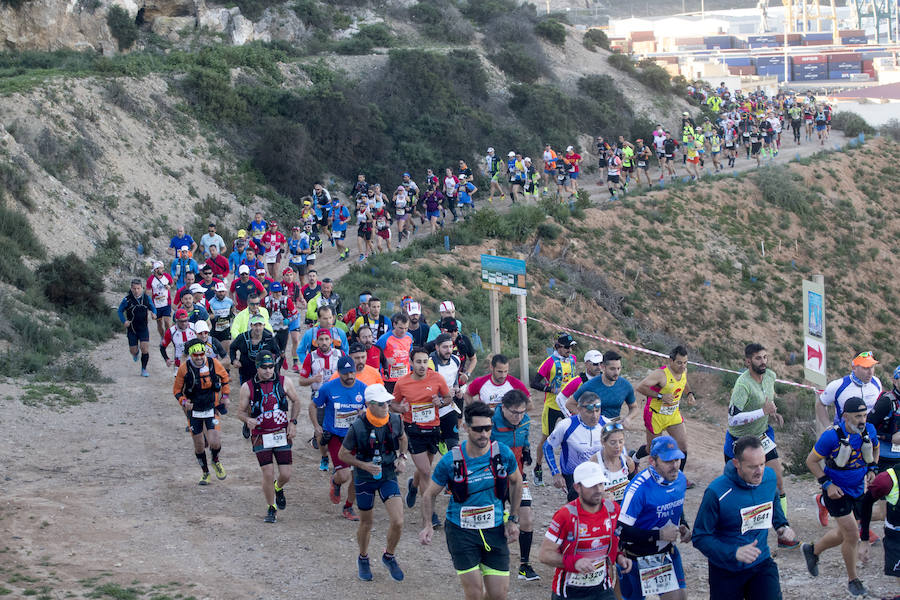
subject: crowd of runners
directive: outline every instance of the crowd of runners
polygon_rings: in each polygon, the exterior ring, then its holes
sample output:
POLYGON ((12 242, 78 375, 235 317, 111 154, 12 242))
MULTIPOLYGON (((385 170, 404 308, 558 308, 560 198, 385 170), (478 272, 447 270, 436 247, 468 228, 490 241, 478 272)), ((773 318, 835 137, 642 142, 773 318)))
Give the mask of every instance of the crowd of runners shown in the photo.
MULTIPOLYGON (((666 364, 633 385, 624 374, 623 357, 613 349, 587 349, 579 366, 577 342, 561 332, 530 382, 509 375, 509 358, 499 354, 480 357, 451 298, 429 307, 413 297, 380 298, 369 289, 345 300, 334 291, 334 280, 318 274, 314 258, 325 246, 317 234, 326 230, 337 254, 346 259, 349 210, 318 184, 288 238, 259 212, 228 248, 213 223, 197 243, 182 227, 171 239, 167 261, 155 261, 148 275, 135 278, 118 309, 139 374, 149 378, 151 320, 156 320, 161 358, 171 370, 165 381, 182 413, 204 486, 228 477, 222 459, 224 444, 232 461, 252 452, 261 470, 261 518, 272 524, 287 507, 293 453, 307 443, 318 453, 319 469, 330 474, 320 497, 340 506, 343 518, 358 522, 358 578, 374 578, 369 556, 375 496, 383 501, 389 520, 381 562, 395 581, 405 579, 395 551, 402 534, 405 511, 420 506, 420 543, 431 544, 440 527, 466 599, 506 599, 510 579, 511 547, 518 547, 518 579, 540 581, 531 557, 554 568, 550 598, 635 599, 656 594, 667 600, 689 597, 679 547, 690 542, 708 559, 710 598, 781 599, 778 568, 767 544, 767 531, 776 529, 778 547, 801 551, 811 575, 817 577, 819 555, 840 545, 851 595, 866 594, 857 572, 857 559, 866 560, 871 542, 883 541, 886 575, 900 576, 900 504, 896 467, 900 460, 900 366, 893 373, 893 389, 885 390, 874 373, 877 363, 870 351, 853 357, 849 375, 829 384, 816 405, 821 432, 806 461, 823 490, 816 498, 824 534, 804 545, 789 523, 790 512, 775 431, 782 423, 766 348, 754 342, 742 350, 746 368, 735 383, 722 433, 724 473, 707 485, 692 525, 683 511, 686 493, 696 486, 685 476, 690 444, 681 408, 696 401, 687 373, 688 349, 673 347, 666 364), (558 487, 567 497, 544 533, 532 512, 534 486, 558 487), (626 449, 625 430, 644 431, 645 444, 626 449), (297 440, 299 421, 308 419, 315 436, 297 440), (245 441, 225 427, 228 418, 240 420, 245 441), (872 519, 885 520, 882 537, 869 529, 872 519), (534 530, 541 542, 533 554, 534 530)), ((406 173, 391 200, 404 208, 397 243, 419 224, 443 217, 429 201, 418 215, 415 185, 406 173)), ((379 227, 388 198, 359 176, 357 214, 376 209, 356 224, 379 227)), ((477 192, 465 173, 453 189, 477 192)), ((571 147, 561 159, 577 168, 580 159, 571 147)), ((424 184, 426 200, 441 184, 430 179, 424 184)), ((514 194, 534 193, 535 188, 517 184, 514 194)), ((465 202, 447 205, 454 219, 465 202)), ((492 180, 490 192, 506 193, 498 180, 492 180)))

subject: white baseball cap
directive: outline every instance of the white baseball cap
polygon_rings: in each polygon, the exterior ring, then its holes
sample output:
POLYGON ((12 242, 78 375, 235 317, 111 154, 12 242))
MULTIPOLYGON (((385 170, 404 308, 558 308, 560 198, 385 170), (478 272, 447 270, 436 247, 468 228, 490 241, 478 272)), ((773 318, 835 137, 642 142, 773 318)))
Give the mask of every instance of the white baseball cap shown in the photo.
POLYGON ((208 332, 210 331, 209 326, 206 321, 202 320, 198 320, 194 325, 195 333, 208 332))
POLYGON ((592 487, 602 483, 604 484, 608 483, 608 479, 602 467, 597 463, 591 461, 587 461, 577 466, 574 471, 573 476, 573 483, 579 483, 586 487, 592 487))
POLYGON ((439 312, 451 312, 455 311, 455 307, 453 302, 448 300, 449 301, 444 301, 440 304, 439 308, 439 312))
POLYGON ((205 288, 198 283, 195 283, 191 285, 189 289, 191 293, 203 293, 205 292, 205 288))
POLYGON ((523 162, 530 163, 532 162, 530 157, 525 157, 523 160, 523 162))
POLYGON ((514 151, 510 151, 507 156, 511 158, 516 156, 516 153, 514 151))
POLYGON ((224 283, 222 282, 217 282, 214 288, 214 291, 218 292, 219 291, 227 291, 227 289, 224 283))
POLYGON ((365 402, 374 402, 383 403, 392 401, 395 397, 388 392, 383 384, 376 384, 372 385, 366 386, 365 391, 365 402))
POLYGON ((408 315, 422 315, 421 306, 418 302, 413 301, 409 303, 407 311, 408 315))
POLYGON ((592 349, 587 352, 584 357, 584 362, 590 362, 594 364, 598 364, 602 363, 603 359, 602 353, 597 350, 592 349))
POLYGON ((570 145, 571 146, 567 146, 566 151, 569 152, 574 150, 574 147, 570 145))
POLYGON ((250 273, 250 269, 248 265, 241 265, 238 270, 239 274, 244 274, 244 273, 248 274, 250 273))
POLYGON ((152 268, 155 269, 163 267, 165 265, 160 261, 154 261, 152 264, 152 268))
POLYGON ((490 154, 495 152, 495 151, 493 147, 489 147, 487 150, 487 153, 490 154))
POLYGON ((180 247, 180 251, 188 251, 191 249, 186 245, 184 245, 180 247))

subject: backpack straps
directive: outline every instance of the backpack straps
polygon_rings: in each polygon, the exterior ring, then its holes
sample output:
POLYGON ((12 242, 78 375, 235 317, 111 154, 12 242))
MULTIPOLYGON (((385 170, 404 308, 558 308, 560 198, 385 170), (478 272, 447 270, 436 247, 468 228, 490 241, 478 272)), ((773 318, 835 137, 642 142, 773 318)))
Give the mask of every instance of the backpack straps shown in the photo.
POLYGON ((452 470, 451 477, 447 485, 455 501, 461 503, 468 499, 469 494, 468 487, 468 474, 464 456, 460 444, 451 448, 452 464, 452 470))

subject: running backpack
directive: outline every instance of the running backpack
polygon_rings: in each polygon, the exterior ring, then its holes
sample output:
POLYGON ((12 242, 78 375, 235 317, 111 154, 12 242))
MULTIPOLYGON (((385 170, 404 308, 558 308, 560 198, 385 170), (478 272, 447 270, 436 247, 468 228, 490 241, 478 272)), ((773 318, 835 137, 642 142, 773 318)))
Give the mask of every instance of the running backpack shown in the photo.
MULTIPOLYGON (((464 503, 470 495, 468 487, 468 473, 464 456, 460 446, 454 446, 451 450, 453 465, 452 476, 447 485, 451 492, 454 499, 457 503, 464 503)), ((490 459, 489 463, 494 480, 494 489, 495 495, 501 502, 505 502, 509 496, 508 474, 502 458, 498 441, 492 441, 490 447, 490 459)))
POLYGON ((380 445, 379 449, 382 456, 398 451, 400 447, 399 440, 402 431, 402 427, 395 420, 399 421, 399 416, 392 414, 389 417, 387 425, 387 434, 383 439, 378 440, 377 428, 365 418, 358 419, 357 422, 362 422, 363 426, 362 437, 360 437, 360 433, 357 428, 351 428, 356 437, 356 456, 362 460, 367 461, 373 459, 376 448, 372 441, 371 432, 376 430, 376 440, 380 445))
MULTIPOLYGON (((264 396, 258 376, 254 376, 251 382, 250 391, 250 416, 255 418, 262 414, 262 403, 264 396)), ((276 395, 278 402, 278 408, 283 412, 287 412, 288 405, 286 395, 284 391, 283 384, 284 377, 280 375, 274 383, 270 393, 276 395)))
MULTIPOLYGON (((847 464, 852 453, 852 449, 849 443, 849 437, 840 424, 831 426, 838 438, 839 448, 837 456, 833 458, 829 456, 825 459, 825 463, 829 468, 837 470, 846 470, 858 468, 859 467, 848 467, 847 464)), ((861 432, 862 444, 860 452, 864 462, 868 465, 874 463, 873 444, 866 429, 861 432)))

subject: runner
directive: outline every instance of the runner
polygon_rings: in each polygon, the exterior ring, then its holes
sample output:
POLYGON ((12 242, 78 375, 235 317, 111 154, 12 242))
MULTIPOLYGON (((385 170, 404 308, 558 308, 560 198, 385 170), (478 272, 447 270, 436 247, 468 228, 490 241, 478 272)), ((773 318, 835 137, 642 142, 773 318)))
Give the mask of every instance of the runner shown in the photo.
MULTIPOLYGON (((468 219, 475 212, 473 195, 479 190, 465 175, 459 175, 458 201, 459 213, 463 218, 468 219)), ((529 181, 526 185, 526 196, 533 188, 533 182, 529 181)), ((530 169, 530 159, 526 159, 526 166, 530 169)), ((457 222, 459 219, 455 217, 454 222, 457 222)))
POLYGON ((176 257, 179 250, 186 246, 190 256, 197 250, 197 244, 189 234, 186 234, 185 228, 183 225, 179 225, 176 231, 176 235, 171 238, 167 251, 172 257, 176 257))
POLYGON ((206 306, 207 310, 210 315, 212 333, 212 337, 221 343, 226 353, 229 352, 232 338, 230 329, 234 315, 234 301, 230 298, 226 296, 227 290, 224 283, 217 283, 214 288, 214 297, 207 301, 206 306))
MULTIPOLYGON (((586 352, 584 358, 585 371, 570 380, 556 396, 557 406, 565 418, 572 414, 567 405, 578 388, 584 383, 602 374, 602 369, 603 355, 597 350, 593 349, 586 352)), ((577 407, 577 402, 572 404, 577 407)))
POLYGON ((282 375, 276 377, 275 369, 278 357, 264 350, 256 359, 257 372, 252 379, 241 385, 238 417, 248 428, 252 428, 251 437, 252 448, 262 472, 262 487, 267 505, 267 514, 264 520, 268 523, 276 522, 277 510, 284 510, 286 506, 284 488, 291 476, 292 444, 296 434, 297 418, 300 407, 300 401, 293 383, 282 375), (278 473, 276 478, 273 459, 278 462, 278 473))
POLYGON ((562 160, 567 166, 571 189, 571 195, 576 196, 578 191, 577 186, 577 182, 580 171, 580 161, 582 160, 582 156, 575 151, 574 147, 570 145, 566 148, 566 152, 562 160))
POLYGON ((252 294, 261 295, 265 295, 266 291, 261 282, 251 275, 250 267, 246 265, 240 265, 237 272, 239 276, 230 284, 230 294, 235 304, 235 310, 238 312, 244 310, 247 306, 248 297, 252 294))
MULTIPOLYGON (((328 381, 333 373, 337 370, 338 362, 342 355, 341 351, 332 347, 332 334, 329 328, 321 327, 315 332, 316 342, 315 349, 306 354, 299 372, 299 386, 310 386, 311 399, 316 407, 316 416, 315 421, 320 426, 316 428, 314 439, 321 455, 319 469, 321 471, 327 471, 329 463, 329 449, 322 428, 325 422, 326 412, 323 406, 315 404, 318 392, 324 382, 328 381)), ((310 411, 314 410, 310 406, 310 411)))
POLYGON ((443 320, 449 317, 455 319, 457 324, 457 330, 461 330, 461 322, 456 317, 455 304, 450 300, 446 300, 440 303, 438 310, 441 318, 431 325, 426 342, 432 342, 442 331, 442 327, 441 327, 443 320))
MULTIPOLYGON (((559 420, 563 418, 562 412, 558 408, 556 396, 575 376, 577 360, 573 350, 576 342, 570 334, 559 334, 554 345, 554 352, 546 359, 542 363, 530 382, 532 388, 545 393, 541 419, 541 430, 542 436, 538 446, 542 448, 559 420)), ((543 486, 542 457, 539 453, 534 471, 535 485, 543 486)))
POLYGON ((653 152, 649 146, 645 144, 643 139, 639 138, 636 141, 636 150, 637 172, 636 179, 639 186, 642 176, 643 176, 648 187, 650 187, 651 183, 649 175, 649 165, 653 152))
MULTIPOLYGON (((506 195, 500 182, 501 166, 500 160, 496 155, 493 147, 488 147, 485 159, 485 169, 484 174, 490 181, 490 191, 489 202, 493 202, 496 190, 501 200, 506 195)), ((546 188, 546 179, 545 186, 546 188)))
POLYGON ((686 583, 680 554, 675 544, 679 539, 684 544, 691 540, 691 531, 683 513, 686 479, 678 467, 679 461, 685 457, 672 436, 660 436, 653 440, 650 453, 650 466, 638 474, 627 487, 621 507, 616 534, 620 540, 620 548, 626 556, 634 561, 634 568, 627 572, 623 567, 618 568, 621 593, 625 600, 643 600, 647 595, 658 594, 661 600, 687 600, 686 583))
POLYGON ((360 520, 352 507, 355 497, 355 488, 350 476, 349 465, 339 459, 339 452, 349 429, 366 407, 364 397, 366 384, 357 380, 355 362, 348 356, 341 356, 337 362, 338 379, 332 379, 322 384, 309 406, 309 417, 316 434, 327 447, 333 466, 333 473, 329 485, 329 498, 334 505, 340 503, 342 485, 349 482, 347 497, 342 509, 342 517, 352 521, 360 520), (324 410, 324 417, 320 425, 317 414, 320 410, 324 410))
POLYGON ((347 337, 341 329, 334 325, 335 321, 335 314, 331 307, 327 306, 322 306, 316 311, 317 321, 317 326, 308 328, 298 346, 296 354, 297 354, 298 362, 303 363, 307 355, 317 347, 317 331, 324 328, 330 332, 331 340, 331 345, 342 351, 349 347, 347 337))
POLYGON ((386 389, 393 394, 395 383, 410 372, 411 362, 411 356, 410 352, 413 346, 413 337, 408 333, 409 317, 403 313, 396 313, 391 319, 392 328, 390 332, 384 334, 375 342, 375 346, 381 350, 384 361, 383 377, 386 389))
POLYGON ((180 365, 173 384, 173 394, 182 407, 189 420, 195 455, 202 470, 202 476, 198 485, 209 485, 210 475, 204 444, 209 446, 214 469, 217 479, 222 480, 226 479, 226 472, 219 459, 221 448, 219 416, 226 412, 230 389, 228 373, 216 358, 207 356, 207 346, 202 340, 194 340, 188 348, 189 358, 180 365))
POLYGON ((157 315, 156 324, 159 335, 161 339, 172 325, 171 290, 174 284, 174 280, 171 275, 165 272, 164 265, 161 261, 154 261, 152 265, 152 271, 146 282, 146 288, 152 297, 156 315, 157 315))
POLYGON ((747 600, 782 600, 777 563, 771 557, 767 539, 769 529, 775 528, 779 540, 798 541, 779 503, 779 491, 774 471, 766 466, 766 452, 757 436, 749 435, 738 438, 734 445, 734 458, 726 465, 724 474, 713 480, 705 491, 694 524, 693 545, 708 559, 709 593, 711 600, 722 598, 743 598, 747 600))
MULTIPOLYGON (((459 221, 457 210, 459 189, 461 182, 459 178, 454 174, 451 168, 445 169, 445 176, 442 181, 442 191, 447 202, 447 207, 453 216, 453 222, 455 223, 459 221)), ((441 226, 443 227, 445 219, 441 218, 441 226)))
POLYGON ((550 144, 546 144, 542 153, 543 185, 542 196, 548 196, 548 186, 550 181, 555 175, 557 169, 559 157, 550 144))
POLYGON ((181 363, 181 359, 185 356, 187 344, 197 336, 192 324, 189 322, 187 312, 181 309, 175 311, 175 324, 167 329, 160 343, 160 352, 168 367, 180 367, 181 363), (167 353, 167 346, 173 345, 174 355, 171 359, 167 353))
MULTIPOLYGON (((396 188, 392 199, 394 206, 394 212, 397 224, 398 238, 398 249, 404 238, 408 236, 407 230, 409 226, 409 214, 413 207, 410 201, 406 188, 401 185, 396 188)), ((434 191, 429 187, 429 192, 434 191)))
POLYGON ((262 245, 261 242, 261 238, 267 230, 268 228, 267 222, 263 218, 262 213, 257 211, 254 216, 254 218, 250 223, 248 227, 251 241, 252 241, 257 249, 261 249, 262 245))
POLYGON ((262 352, 267 351, 274 356, 281 357, 282 351, 272 333, 265 329, 266 321, 262 315, 256 314, 249 318, 249 330, 235 336, 229 348, 229 355, 232 366, 238 369, 240 383, 250 381, 256 374, 257 356, 262 352))
POLYGON ((581 395, 578 401, 578 412, 558 422, 550 436, 542 443, 542 450, 553 478, 553 486, 559 489, 566 489, 569 503, 578 496, 573 486, 573 474, 576 467, 582 463, 589 460, 602 450, 602 440, 601 429, 607 422, 601 415, 601 404, 596 394, 589 392, 581 395), (558 448, 561 452, 559 466, 557 467, 555 452, 558 448))
POLYGON ((817 577, 819 557, 825 550, 840 545, 848 577, 848 589, 851 595, 864 596, 868 592, 857 575, 857 553, 860 537, 859 527, 855 517, 859 517, 866 485, 870 484, 876 473, 879 449, 879 443, 874 427, 866 422, 867 406, 862 398, 855 397, 845 400, 840 423, 822 433, 806 460, 806 465, 822 486, 823 494, 822 500, 830 516, 835 518, 837 527, 828 531, 823 537, 811 544, 803 544, 803 551, 810 574, 817 577))
POLYGON ((540 561, 555 568, 552 586, 551 600, 572 599, 615 600, 614 584, 617 580, 612 565, 618 565, 626 574, 633 568, 632 561, 618 550, 619 541, 615 534, 620 508, 616 503, 605 497, 607 481, 604 472, 596 463, 587 462, 578 466, 573 475, 578 497, 560 508, 552 517, 540 549, 540 561))
MULTIPOLYGON (((894 466, 880 473, 870 482, 862 504, 860 519, 862 540, 867 543, 870 537, 869 526, 871 521, 873 504, 882 498, 886 500, 887 506, 884 527, 883 547, 885 564, 883 569, 886 576, 900 577, 900 501, 900 485, 898 485, 898 468, 894 466)), ((860 546, 861 561, 865 563, 868 557, 869 544, 865 543, 860 546)))
POLYGON ((357 200, 356 214, 357 230, 357 244, 359 252, 359 262, 366 260, 374 251, 372 240, 373 234, 373 225, 374 217, 372 211, 367 203, 367 196, 363 193, 357 200))
POLYGON ((493 409, 486 404, 476 403, 466 407, 465 419, 469 440, 443 456, 436 466, 428 487, 423 493, 421 513, 424 525, 419 535, 420 542, 429 546, 433 537, 433 527, 427 516, 433 512, 434 499, 445 486, 453 493, 446 512, 446 539, 453 566, 460 578, 465 600, 506 600, 509 586, 509 553, 508 542, 517 539, 522 480, 514 454, 503 444, 491 441, 493 409), (509 500, 509 517, 504 519, 504 503, 509 500))
POLYGON ((346 260, 350 252, 350 248, 346 246, 346 239, 347 229, 350 218, 350 211, 336 196, 332 201, 331 207, 328 213, 328 222, 331 229, 331 238, 339 253, 339 261, 346 260))
POLYGON ((607 186, 610 193, 610 201, 616 200, 618 189, 624 189, 621 180, 620 175, 622 168, 622 160, 620 156, 614 152, 610 152, 607 161, 606 169, 607 175, 607 186))
POLYGON ((824 143, 827 138, 827 129, 828 125, 826 116, 823 105, 819 104, 816 108, 815 113, 815 127, 818 139, 820 142, 820 146, 824 146, 824 143))
POLYGON ((409 332, 413 339, 413 344, 419 346, 424 346, 426 345, 430 327, 426 320, 422 318, 422 312, 421 305, 417 302, 411 302, 406 310, 409 317, 409 332))
POLYGON ((386 319, 384 315, 381 315, 381 300, 375 296, 371 296, 368 301, 368 313, 361 314, 356 320, 350 329, 354 336, 358 336, 360 327, 367 324, 372 330, 373 336, 376 340, 391 330, 392 325, 390 319, 386 319))
POLYGON ((596 148, 598 159, 599 179, 597 183, 598 186, 602 186, 607 181, 606 172, 608 163, 607 162, 612 150, 609 144, 605 142, 603 136, 598 136, 596 139, 596 148))
POLYGON ((508 392, 514 389, 521 391, 528 396, 529 392, 527 387, 520 380, 509 374, 509 360, 505 355, 495 354, 491 360, 490 373, 473 380, 466 388, 464 399, 466 405, 472 404, 477 400, 494 408, 501 403, 503 396, 508 392))
POLYGON ((602 450, 598 457, 598 461, 606 477, 606 494, 620 504, 624 497, 626 487, 637 470, 637 466, 634 460, 626 454, 624 427, 620 422, 610 422, 603 426, 601 433, 602 450))
POLYGON ((131 288, 129 293, 122 299, 117 310, 118 316, 125 329, 129 346, 129 351, 133 358, 134 362, 138 361, 140 349, 141 376, 150 377, 147 368, 149 360, 149 318, 157 319, 156 309, 153 302, 145 292, 142 281, 136 278, 131 280, 131 288))
POLYGON ((280 266, 281 257, 285 252, 287 240, 282 232, 278 231, 278 223, 274 220, 268 221, 268 229, 260 238, 262 245, 264 261, 269 277, 275 279, 281 271, 280 266))
POLYGON ((872 351, 866 351, 858 354, 851 362, 851 373, 842 378, 829 382, 816 405, 816 418, 818 427, 823 431, 833 424, 837 424, 840 420, 846 400, 852 397, 860 397, 865 401, 868 411, 872 410, 883 389, 881 381, 874 374, 875 367, 878 363, 872 351), (828 408, 833 406, 835 411, 833 421, 828 408))
POLYGON ((208 232, 201 237, 199 246, 205 258, 208 259, 213 256, 212 252, 214 247, 217 256, 226 251, 226 248, 224 240, 217 232, 216 224, 211 222, 208 225, 208 232))
POLYGON ((876 430, 881 447, 878 464, 880 473, 900 464, 900 365, 893 372, 893 385, 891 390, 881 394, 877 400, 872 410, 868 415, 867 421, 873 425, 876 430))
MULTIPOLYGON (((367 364, 367 353, 363 345, 359 342, 355 342, 349 346, 349 357, 353 359, 356 371, 356 379, 368 386, 377 385, 385 385, 379 370, 367 364)), ((332 380, 337 378, 339 374, 335 373, 331 377, 332 380)))
POLYGON ((227 354, 222 344, 216 339, 211 337, 209 325, 204 321, 198 321, 195 325, 195 332, 198 340, 203 343, 206 349, 206 355, 212 358, 216 358, 220 361, 224 360, 227 354))
POLYGON ((389 518, 386 545, 381 559, 394 580, 403 581, 404 575, 394 555, 402 531, 403 511, 396 474, 404 472, 407 461, 407 440, 399 416, 390 413, 389 406, 393 398, 381 384, 373 384, 365 388, 366 411, 350 426, 338 455, 338 460, 353 467, 353 483, 360 512, 357 533, 359 552, 357 563, 359 580, 368 581, 373 580, 368 553, 368 548, 373 526, 373 512, 375 493, 379 494, 389 518))
POLYGON ((627 428, 632 429, 638 418, 639 411, 635 409, 635 400, 634 389, 629 381, 620 375, 622 368, 621 357, 616 351, 609 351, 602 355, 602 374, 598 377, 593 377, 579 386, 570 399, 567 407, 572 414, 582 393, 591 392, 599 396, 602 406, 602 415, 605 420, 623 420, 627 428), (625 408, 624 415, 621 411, 625 408))
POLYGON ((185 283, 184 275, 188 272, 192 272, 195 276, 199 275, 199 266, 196 260, 191 257, 191 251, 189 247, 185 245, 180 247, 179 255, 173 259, 170 269, 170 273, 174 281, 177 288, 182 287, 185 283))
POLYGON ((532 464, 532 456, 529 439, 530 421, 527 411, 530 400, 527 394, 519 390, 512 390, 505 393, 499 405, 495 408, 492 420, 491 440, 505 445, 512 450, 523 478, 522 497, 519 510, 520 524, 518 539, 520 554, 520 562, 518 570, 518 579, 529 581, 540 580, 540 576, 535 572, 530 563, 530 552, 533 539, 533 522, 532 495, 525 477, 524 466, 532 464))
MULTIPOLYGON (((264 327, 266 331, 274 335, 274 331, 270 323, 270 315, 267 309, 262 306, 262 301, 259 295, 253 293, 248 298, 246 308, 237 313, 234 318, 230 330, 232 338, 236 339, 250 328, 250 318, 257 316, 263 318, 264 327)), ((279 345, 280 350, 283 348, 279 345)))
POLYGON ((459 425, 459 417, 464 400, 464 387, 468 381, 468 374, 461 369, 461 358, 453 353, 453 341, 449 334, 441 334, 435 341, 433 345, 435 349, 429 355, 428 368, 440 374, 445 380, 452 396, 452 402, 440 408, 437 414, 440 420, 441 438, 439 445, 439 452, 443 454, 459 443, 458 429, 459 425))
MULTIPOLYGON (((437 411, 442 407, 449 406, 452 401, 447 383, 441 375, 428 369, 429 354, 421 347, 413 347, 409 354, 412 371, 397 380, 394 389, 394 400, 391 405, 392 412, 400 413, 409 442, 409 447, 416 470, 407 482, 406 504, 410 508, 414 507, 418 490, 425 485, 431 475, 431 468, 433 457, 437 453, 440 440, 440 421, 437 411)), ((431 513, 431 522, 433 526, 440 526, 440 521, 435 513, 431 513)))
MULTIPOLYGON (((667 365, 650 373, 637 387, 637 392, 646 398, 643 414, 646 431, 646 445, 638 449, 634 456, 636 462, 644 457, 654 438, 663 435, 670 435, 676 440, 685 456, 680 465, 680 470, 684 471, 688 449, 687 434, 680 408, 681 399, 689 397, 694 398, 686 374, 688 359, 686 347, 678 345, 670 353, 667 365)), ((686 489, 690 489, 695 485, 688 480, 686 489)))
MULTIPOLYGON (((431 234, 437 233, 439 226, 439 222, 442 220, 441 215, 442 206, 444 199, 444 194, 434 186, 429 185, 423 198, 424 209, 425 211, 424 219, 428 221, 430 225, 430 230, 431 234)), ((398 241, 398 248, 399 248, 402 237, 398 241)))

